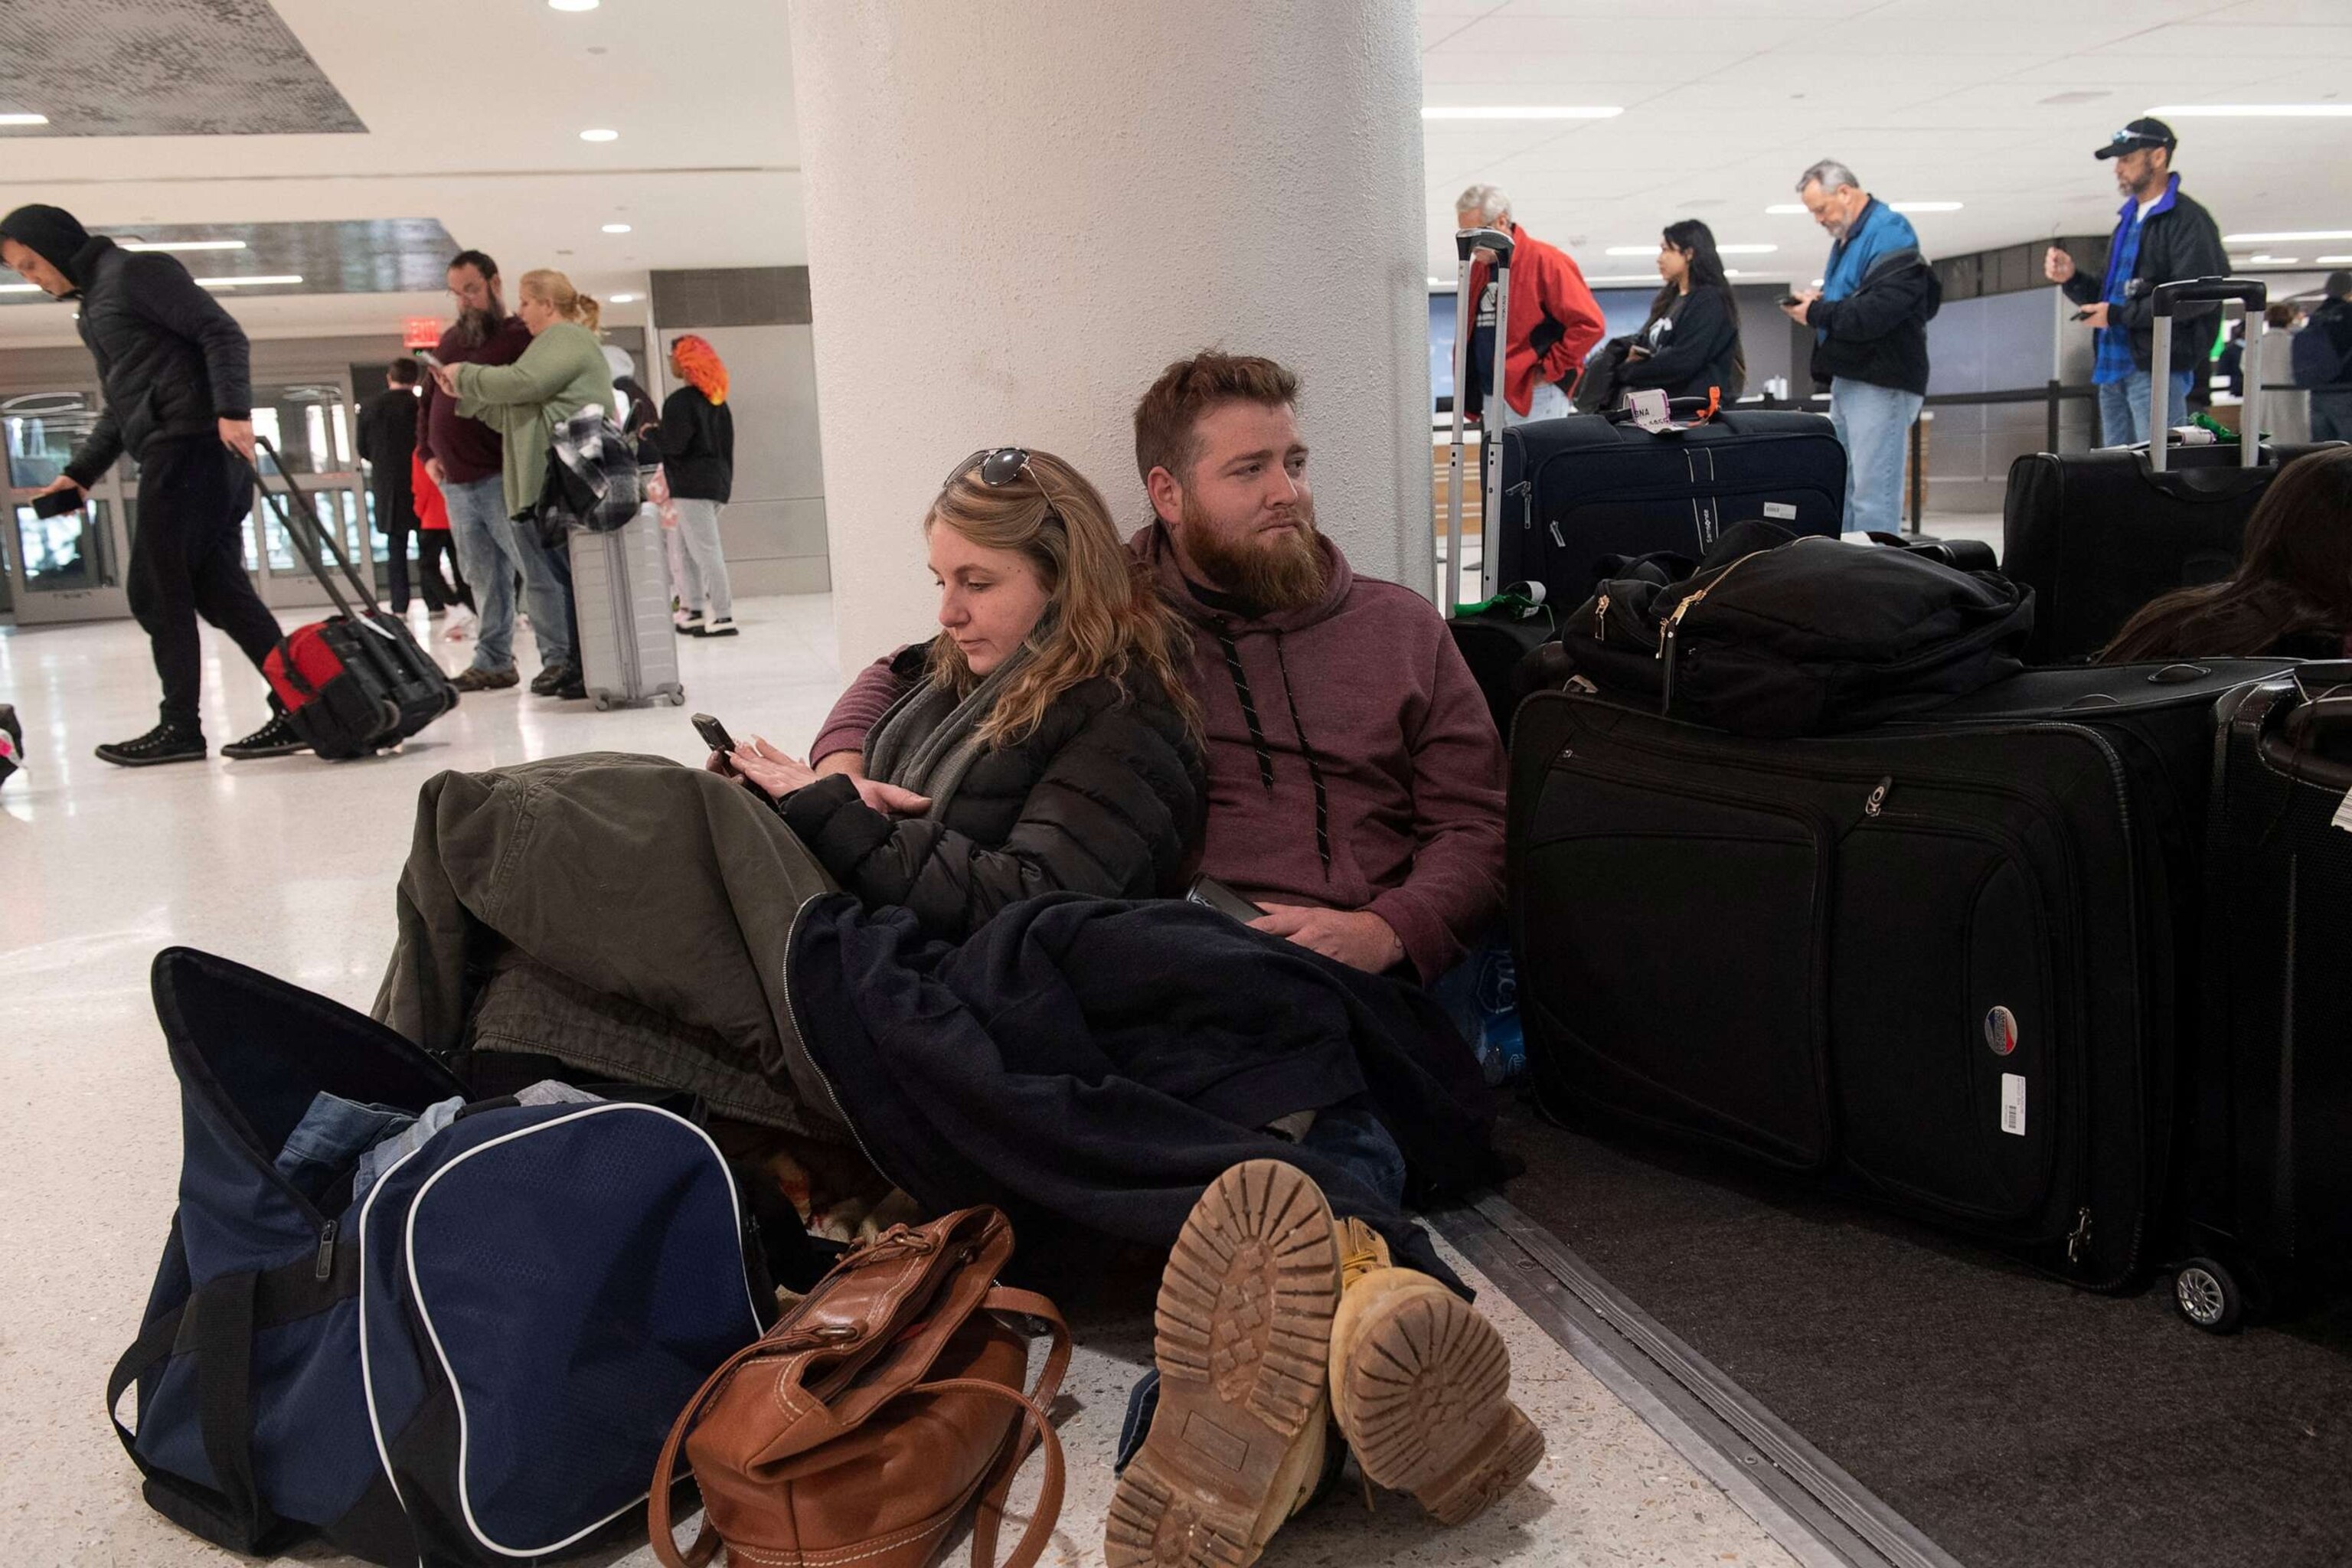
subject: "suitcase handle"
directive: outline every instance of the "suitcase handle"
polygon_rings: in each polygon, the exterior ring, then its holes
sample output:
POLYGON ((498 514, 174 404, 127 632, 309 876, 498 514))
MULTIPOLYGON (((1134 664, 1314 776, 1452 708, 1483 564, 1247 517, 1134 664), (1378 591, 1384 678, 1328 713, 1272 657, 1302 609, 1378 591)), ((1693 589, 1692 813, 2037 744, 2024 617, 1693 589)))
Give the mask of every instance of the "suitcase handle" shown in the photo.
POLYGON ((267 469, 259 461, 254 464, 257 491, 268 501, 306 564, 342 616, 352 621, 358 618, 320 561, 318 552, 321 546, 336 562, 361 604, 373 613, 378 609, 372 585, 363 582, 337 538, 326 530, 310 499, 284 466, 282 458, 268 437, 256 436, 256 447, 269 459, 267 469), (274 468, 285 484, 285 499, 272 492, 268 482, 268 469, 274 468), (294 514, 299 511, 310 532, 306 534, 295 525, 294 514))
POLYGON ((2249 314, 2265 309, 2267 301, 2267 284, 2261 279, 2210 277, 2194 279, 2176 280, 2158 284, 2151 293, 2151 311, 2157 318, 2169 318, 2176 314, 2175 306, 2181 303, 2201 303, 2236 300, 2244 302, 2249 314))
POLYGON ((1475 248, 1486 248, 1495 253, 1497 267, 1507 269, 1516 244, 1507 233, 1491 228, 1458 230, 1456 234, 1457 256, 1465 264, 1475 248))

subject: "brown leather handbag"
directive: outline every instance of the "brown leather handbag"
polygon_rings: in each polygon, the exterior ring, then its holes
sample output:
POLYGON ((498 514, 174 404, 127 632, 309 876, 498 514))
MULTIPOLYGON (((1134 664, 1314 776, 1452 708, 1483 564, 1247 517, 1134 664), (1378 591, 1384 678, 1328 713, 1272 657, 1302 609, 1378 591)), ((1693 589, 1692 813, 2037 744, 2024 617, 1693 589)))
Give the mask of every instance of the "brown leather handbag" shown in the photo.
POLYGON ((994 1207, 974 1207, 918 1227, 899 1226, 854 1248, 762 1337, 716 1371, 677 1419, 656 1464, 649 1502, 650 1542, 666 1568, 702 1568, 723 1543, 740 1568, 924 1568, 969 1504, 980 1501, 973 1530, 973 1563, 992 1563, 1005 1497, 1031 1447, 1043 1442, 1046 1468, 1034 1515, 1004 1568, 1032 1568, 1058 1519, 1064 1487, 1063 1451, 1046 1414, 1070 1360, 1068 1331, 1050 1300, 995 1284, 1014 1246, 1010 1222, 994 1207), (672 1537, 670 1487, 682 1447, 703 1496, 707 1522, 683 1555, 672 1537), (1029 1340, 998 1314, 1019 1314, 1048 1324, 1053 1341, 1034 1388, 1024 1392, 1029 1340))

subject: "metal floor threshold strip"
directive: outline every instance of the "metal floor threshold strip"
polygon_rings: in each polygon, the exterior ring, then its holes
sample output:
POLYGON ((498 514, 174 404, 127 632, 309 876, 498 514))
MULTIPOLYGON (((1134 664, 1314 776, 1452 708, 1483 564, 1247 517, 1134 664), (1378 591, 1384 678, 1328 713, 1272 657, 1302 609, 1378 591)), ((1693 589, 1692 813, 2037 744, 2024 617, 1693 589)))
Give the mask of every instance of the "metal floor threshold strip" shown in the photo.
POLYGON ((1650 1317, 1551 1234, 1503 1198, 1489 1195, 1474 1205, 1429 1215, 1435 1228, 1512 1300, 1807 1568, 1961 1568, 1952 1557, 1694 1350, 1650 1317))

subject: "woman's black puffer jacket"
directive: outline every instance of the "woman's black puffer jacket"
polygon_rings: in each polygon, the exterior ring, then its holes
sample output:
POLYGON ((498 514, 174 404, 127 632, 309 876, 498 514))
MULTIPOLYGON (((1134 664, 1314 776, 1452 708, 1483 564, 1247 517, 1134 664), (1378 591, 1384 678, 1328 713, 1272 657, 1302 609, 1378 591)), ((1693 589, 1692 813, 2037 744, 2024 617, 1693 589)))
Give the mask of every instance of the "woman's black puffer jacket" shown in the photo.
MULTIPOLYGON (((894 905, 908 908, 929 935, 959 941, 1010 903, 1059 890, 1125 899, 1180 895, 1196 864, 1205 824, 1207 788, 1202 755, 1178 713, 1149 674, 1129 671, 1128 697, 1106 676, 1082 682, 1055 700, 1036 731, 1017 743, 989 750, 974 761, 940 818, 890 818, 865 805, 847 777, 827 776, 785 798, 781 809, 785 821, 838 883, 869 907, 894 905)), ((924 647, 902 654, 903 673, 919 680, 924 647)))

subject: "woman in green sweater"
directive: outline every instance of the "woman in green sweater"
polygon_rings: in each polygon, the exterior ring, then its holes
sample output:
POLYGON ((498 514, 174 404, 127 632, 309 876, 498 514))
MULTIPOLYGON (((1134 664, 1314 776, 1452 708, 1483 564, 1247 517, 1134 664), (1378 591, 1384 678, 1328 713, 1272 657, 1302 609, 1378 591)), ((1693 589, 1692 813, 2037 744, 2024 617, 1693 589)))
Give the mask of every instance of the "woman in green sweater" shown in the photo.
MULTIPOLYGON (((457 414, 482 421, 499 432, 503 439, 503 492, 509 515, 518 520, 517 538, 525 549, 539 548, 534 512, 543 484, 552 433, 556 426, 593 403, 610 413, 617 406, 610 372, 595 333, 602 310, 596 300, 577 291, 564 273, 536 268, 520 279, 516 313, 531 333, 534 341, 519 360, 509 365, 466 363, 436 367, 434 374, 443 391, 457 399, 457 414)), ((531 683, 534 692, 565 698, 584 698, 568 553, 558 547, 541 551, 552 579, 561 585, 566 609, 564 634, 572 657, 531 683)))

